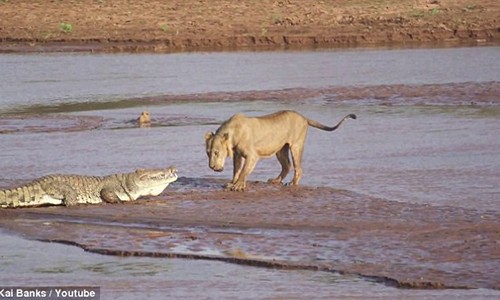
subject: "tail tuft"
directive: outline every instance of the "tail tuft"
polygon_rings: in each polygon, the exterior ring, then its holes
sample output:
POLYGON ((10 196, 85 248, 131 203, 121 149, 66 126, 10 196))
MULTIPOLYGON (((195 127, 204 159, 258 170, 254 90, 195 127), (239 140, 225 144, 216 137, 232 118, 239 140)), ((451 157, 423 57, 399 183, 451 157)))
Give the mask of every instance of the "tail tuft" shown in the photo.
POLYGON ((346 117, 348 117, 352 119, 357 119, 357 116, 354 114, 350 114, 346 117))

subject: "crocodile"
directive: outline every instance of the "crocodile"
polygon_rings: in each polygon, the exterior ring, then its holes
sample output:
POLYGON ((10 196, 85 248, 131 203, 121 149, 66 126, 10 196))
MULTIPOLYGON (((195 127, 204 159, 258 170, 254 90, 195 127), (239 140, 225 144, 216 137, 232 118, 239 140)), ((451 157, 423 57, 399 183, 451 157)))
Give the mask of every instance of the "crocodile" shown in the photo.
POLYGON ((0 190, 0 207, 5 208, 30 207, 57 205, 73 206, 79 204, 117 203, 121 202, 137 200, 140 196, 157 196, 172 182, 177 181, 177 171, 175 167, 158 169, 138 169, 134 172, 128 173, 113 174, 106 176, 92 176, 61 174, 48 175, 37 179, 25 185, 13 189, 0 190))

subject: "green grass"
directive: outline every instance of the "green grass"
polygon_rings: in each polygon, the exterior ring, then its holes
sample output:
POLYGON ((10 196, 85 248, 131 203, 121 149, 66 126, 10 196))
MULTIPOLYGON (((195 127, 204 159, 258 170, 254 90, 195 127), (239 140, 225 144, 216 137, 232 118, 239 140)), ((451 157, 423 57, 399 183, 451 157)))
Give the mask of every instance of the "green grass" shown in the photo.
POLYGON ((59 27, 63 32, 67 33, 71 33, 73 29, 73 28, 72 24, 63 22, 62 21, 59 25, 59 27))
POLYGON ((427 11, 413 9, 410 13, 410 16, 416 18, 423 18, 426 16, 433 16, 440 13, 442 11, 438 8, 434 8, 427 11))
POLYGON ((438 8, 431 8, 433 9, 429 10, 429 14, 432 15, 434 15, 440 13, 440 9, 438 8))
POLYGON ((167 33, 168 32, 170 31, 170 27, 169 25, 165 23, 166 24, 161 25, 161 27, 162 31, 167 33))
POLYGON ((410 15, 413 17, 417 18, 421 18, 425 16, 423 15, 425 15, 423 11, 419 10, 413 10, 410 15))
POLYGON ((281 24, 283 21, 283 19, 281 15, 274 15, 273 14, 272 19, 273 24, 281 24))

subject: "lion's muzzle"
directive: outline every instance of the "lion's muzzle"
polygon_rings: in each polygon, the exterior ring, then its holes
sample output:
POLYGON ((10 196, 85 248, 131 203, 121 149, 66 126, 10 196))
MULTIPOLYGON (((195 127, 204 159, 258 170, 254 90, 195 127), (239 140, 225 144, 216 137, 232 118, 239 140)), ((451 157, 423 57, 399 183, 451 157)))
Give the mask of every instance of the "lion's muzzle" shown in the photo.
POLYGON ((215 159, 211 159, 210 161, 209 159, 209 165, 210 169, 211 169, 217 172, 222 172, 224 169, 224 161, 219 161, 215 159))
POLYGON ((211 169, 217 172, 221 172, 225 169, 222 167, 216 167, 210 166, 211 169))

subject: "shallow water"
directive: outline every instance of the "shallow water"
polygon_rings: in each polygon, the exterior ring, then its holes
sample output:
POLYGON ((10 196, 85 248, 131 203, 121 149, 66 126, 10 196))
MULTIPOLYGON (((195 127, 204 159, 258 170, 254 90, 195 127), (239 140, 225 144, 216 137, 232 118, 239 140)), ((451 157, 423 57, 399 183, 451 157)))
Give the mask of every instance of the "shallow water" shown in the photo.
POLYGON ((25 240, 16 236, 2 235, 1 252, 0 277, 3 286, 45 286, 101 286, 101 299, 178 299, 183 298, 194 299, 304 299, 304 297, 318 299, 366 299, 368 290, 371 298, 381 299, 405 297, 407 299, 441 299, 446 296, 456 299, 467 299, 471 297, 497 297, 499 292, 484 289, 472 290, 402 290, 385 286, 352 276, 348 276, 325 272, 280 270, 247 267, 220 262, 146 258, 105 256, 86 252, 76 247, 64 245, 25 240), (44 251, 39 251, 42 246, 44 251))
MULTIPOLYGON (((463 103, 476 102, 474 88, 486 82, 499 82, 500 67, 499 47, 480 48, 293 52, 108 55, 58 54, 42 55, 0 55, 0 169, 0 187, 12 186, 49 173, 70 173, 96 175, 130 171, 139 167, 177 166, 181 176, 200 178, 231 178, 230 161, 222 174, 214 173, 207 167, 203 138, 206 131, 215 130, 218 124, 236 112, 257 115, 283 109, 295 109, 307 116, 330 125, 349 113, 357 113, 359 120, 349 120, 334 134, 310 129, 304 156, 304 185, 329 186, 396 201, 459 207, 482 211, 498 211, 500 168, 500 108, 494 100, 485 105, 453 105, 444 94, 441 105, 374 105, 366 95, 354 100, 335 102, 335 93, 305 98, 282 89, 320 89, 334 87, 437 84, 445 93, 467 82, 466 93, 452 95, 463 103), (245 95, 232 102, 200 101, 187 97, 182 101, 141 102, 140 96, 173 95, 191 95, 210 92, 268 91, 274 91, 258 101, 245 101, 245 95), (152 128, 139 128, 132 122, 143 109, 151 111, 154 120, 152 128), (273 98, 280 93, 286 95, 277 101, 273 98), (57 110, 57 115, 47 114, 57 110)), ((324 273, 263 270, 220 263, 176 260, 104 257, 88 254, 67 246, 42 244, 2 235, 1 256, 6 265, 0 269, 0 277, 7 286, 33 277, 33 284, 77 284, 82 277, 90 284, 106 280, 97 270, 112 276, 103 286, 113 290, 110 296, 132 298, 145 292, 133 284, 139 277, 152 298, 165 292, 164 286, 177 286, 172 296, 203 295, 208 288, 211 297, 266 298, 301 298, 324 288, 324 297, 364 298, 368 295, 379 297, 452 297, 491 296, 490 291, 400 291, 363 280, 324 273), (37 246, 47 250, 46 264, 28 263, 27 257, 37 252, 37 246), (200 270, 210 271, 217 281, 208 280, 200 270), (74 253, 62 260, 57 251, 74 253), (26 254, 16 254, 16 246, 25 248, 26 254), (179 272, 187 278, 179 281, 179 272)), ((260 161, 250 180, 264 180, 278 174, 279 166, 275 158, 260 161)), ((499 95, 498 84, 489 85, 491 95, 499 95)), ((405 94, 390 95, 386 97, 398 96, 401 104, 405 103, 405 94)))
MULTIPOLYGON (((92 115, 104 119, 103 123, 95 130, 68 132, 61 130, 53 132, 24 132, 0 135, 3 180, 28 180, 49 173, 68 173, 100 175, 116 172, 128 172, 140 167, 177 166, 182 176, 231 178, 231 160, 226 160, 226 171, 220 174, 212 172, 207 166, 203 137, 205 132, 215 130, 220 122, 234 113, 245 110, 250 115, 263 114, 282 109, 294 108, 311 118, 330 124, 349 113, 357 113, 359 120, 348 120, 341 129, 331 134, 310 128, 303 159, 304 173, 302 183, 307 185, 330 186, 397 201, 457 206, 483 210, 498 210, 500 166, 498 131, 500 127, 500 107, 488 107, 489 114, 474 107, 405 106, 399 107, 318 105, 314 103, 296 105, 261 101, 232 103, 222 108, 216 103, 187 103, 158 106, 150 109, 155 117, 168 125, 141 129, 128 123, 143 107, 78 113, 77 116, 92 115), (176 126, 168 126, 169 119, 177 120, 176 126)), ((277 159, 261 159, 250 180, 265 180, 278 174, 280 169, 277 159)), ((68 120, 43 120, 50 126, 57 124, 63 128, 68 120)), ((5 119, 6 126, 16 126, 17 119, 5 119)))
MULTIPOLYGON (((271 297, 287 297, 291 295, 316 295, 320 298, 326 298, 340 289, 352 293, 357 293, 351 284, 355 282, 365 286, 378 288, 380 286, 354 277, 348 277, 330 273, 321 274, 309 271, 293 271, 289 272, 267 269, 245 267, 219 262, 172 259, 137 258, 117 257, 86 253, 82 250, 72 246, 28 241, 12 236, 5 236, 1 245, 2 261, 0 271, 3 286, 18 286, 21 281, 26 286, 70 286, 74 285, 101 286, 101 299, 135 299, 146 296, 152 298, 166 296, 170 298, 206 298, 206 289, 210 289, 210 298, 238 298, 243 299, 271 297), (45 252, 33 256, 41 246, 45 252)), ((380 292, 389 289, 382 286, 380 292)))
POLYGON ((18 108, 19 105, 56 104, 71 102, 103 101, 116 100, 144 95, 179 94, 203 93, 221 91, 275 90, 298 87, 305 88, 321 88, 333 86, 380 85, 409 84, 414 85, 498 81, 500 72, 500 47, 475 47, 466 48, 385 50, 367 49, 346 51, 260 52, 153 54, 124 55, 120 54, 90 54, 0 55, 0 92, 1 98, 0 110, 18 108))

